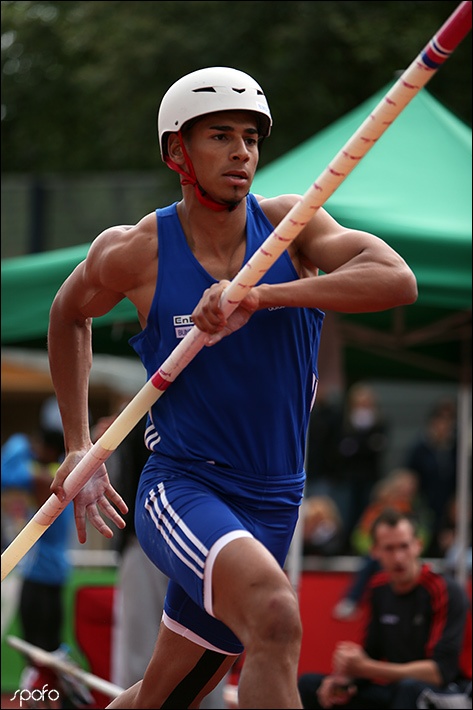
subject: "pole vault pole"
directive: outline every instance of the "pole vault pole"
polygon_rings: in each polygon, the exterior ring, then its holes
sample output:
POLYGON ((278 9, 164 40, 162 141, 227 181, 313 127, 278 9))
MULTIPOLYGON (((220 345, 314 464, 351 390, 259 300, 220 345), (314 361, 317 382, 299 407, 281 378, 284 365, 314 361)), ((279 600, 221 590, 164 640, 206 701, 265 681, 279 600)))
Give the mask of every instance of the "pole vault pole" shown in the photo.
MULTIPOLYGON (((38 647, 15 636, 7 636, 5 641, 13 648, 22 653, 35 664, 48 667, 61 674, 69 675, 79 679, 90 688, 104 694, 113 699, 122 693, 124 689, 119 686, 112 683, 86 671, 75 665, 69 661, 58 658, 52 653, 38 647)), ((49 688, 50 691, 55 689, 49 688)))
MULTIPOLYGON (((471 0, 461 3, 388 92, 332 161, 234 278, 222 294, 222 310, 227 317, 233 312, 252 287, 256 285, 272 265, 383 134, 405 107, 419 92, 448 58, 471 29, 472 17, 471 0)), ((2 581, 6 576, 111 454, 186 366, 204 346, 208 336, 194 325, 185 337, 68 476, 64 484, 66 498, 62 503, 53 493, 2 554, 2 581)))

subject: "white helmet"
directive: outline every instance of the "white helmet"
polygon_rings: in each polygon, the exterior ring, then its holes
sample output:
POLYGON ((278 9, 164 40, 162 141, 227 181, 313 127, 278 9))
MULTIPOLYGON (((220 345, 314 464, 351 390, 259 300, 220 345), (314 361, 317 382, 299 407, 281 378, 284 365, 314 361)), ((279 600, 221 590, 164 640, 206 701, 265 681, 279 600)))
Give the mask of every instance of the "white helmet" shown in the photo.
POLYGON ((259 130, 262 137, 267 137, 270 133, 272 122, 270 111, 263 91, 254 79, 242 71, 225 67, 210 67, 195 71, 181 78, 170 87, 162 99, 158 114, 158 132, 161 156, 165 162, 167 154, 167 139, 169 134, 180 130, 187 121, 213 112, 233 110, 246 110, 258 113, 261 120, 259 130))

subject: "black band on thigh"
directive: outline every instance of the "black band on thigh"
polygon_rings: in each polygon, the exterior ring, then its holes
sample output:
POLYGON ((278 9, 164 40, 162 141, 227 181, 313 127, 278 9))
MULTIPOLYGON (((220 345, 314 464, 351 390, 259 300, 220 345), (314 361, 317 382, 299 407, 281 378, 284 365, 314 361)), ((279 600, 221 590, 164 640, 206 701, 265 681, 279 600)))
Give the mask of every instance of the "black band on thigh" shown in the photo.
POLYGON ((206 649, 203 654, 195 666, 182 680, 161 706, 162 710, 181 710, 188 707, 214 675, 228 656, 206 649))

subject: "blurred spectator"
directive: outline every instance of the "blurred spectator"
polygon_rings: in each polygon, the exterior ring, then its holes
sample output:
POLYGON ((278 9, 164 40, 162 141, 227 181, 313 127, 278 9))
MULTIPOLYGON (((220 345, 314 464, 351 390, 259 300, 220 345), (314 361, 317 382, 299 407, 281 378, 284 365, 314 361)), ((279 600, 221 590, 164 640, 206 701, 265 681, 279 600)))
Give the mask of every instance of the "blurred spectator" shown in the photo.
POLYGON ((424 430, 407 449, 404 465, 418 473, 420 491, 433 513, 433 532, 431 544, 426 551, 427 556, 435 557, 440 556, 439 539, 440 528, 445 515, 447 503, 455 496, 456 488, 457 456, 456 423, 456 410, 455 401, 448 399, 443 399, 436 403, 428 415, 424 430))
MULTIPOLYGON (((36 511, 50 495, 49 487, 57 469, 64 456, 64 444, 61 422, 58 410, 56 420, 52 411, 57 405, 55 400, 46 400, 40 415, 40 427, 32 437, 22 433, 13 434, 2 447, 1 460, 2 503, 7 520, 5 527, 8 544, 17 535, 36 511)), ((45 532, 20 563, 18 568, 21 572, 22 582, 20 609, 22 628, 25 640, 48 651, 55 651, 60 646, 63 617, 62 590, 70 571, 70 563, 68 559, 68 545, 72 528, 72 504, 63 512, 45 532)))
POLYGON ((338 476, 340 481, 339 494, 334 496, 339 508, 345 525, 346 539, 347 543, 356 524, 369 503, 372 489, 381 477, 383 457, 388 445, 387 424, 381 412, 376 394, 373 388, 363 383, 356 383, 348 390, 338 433, 337 458, 338 476))
POLYGON ((423 544, 423 550, 427 549, 431 539, 433 521, 431 512, 419 491, 419 483, 417 475, 414 471, 406 468, 395 468, 374 486, 370 497, 370 501, 354 529, 351 536, 351 545, 354 552, 359 555, 367 555, 371 548, 371 537, 370 532, 373 522, 383 509, 389 507, 397 510, 415 515, 418 527, 418 534, 423 544))
POLYGON ((371 556, 371 528, 374 521, 384 509, 389 508, 414 516, 417 523, 417 534, 425 550, 431 539, 432 517, 430 511, 420 497, 418 493, 418 482, 416 474, 408 469, 399 468, 392 471, 389 475, 378 482, 373 489, 370 503, 359 520, 351 536, 351 545, 354 552, 363 557, 361 567, 354 576, 353 580, 342 598, 337 604, 332 612, 335 619, 351 619, 356 616, 367 586, 372 575, 380 569, 378 560, 371 556))
POLYGON ((328 496, 322 495, 313 495, 304 500, 302 508, 303 530, 303 554, 334 555, 340 554, 343 546, 343 525, 341 517, 335 502, 328 496))
POLYGON ((317 395, 310 417, 307 440, 306 463, 305 461, 306 474, 305 495, 309 497, 313 495, 328 495, 333 498, 338 484, 337 475, 338 471, 337 464, 338 439, 339 435, 341 415, 341 405, 338 399, 332 399, 320 391, 317 395))
POLYGON ((306 468, 307 474, 306 495, 328 495, 333 499, 340 512, 343 523, 345 538, 345 552, 350 553, 349 540, 352 530, 369 501, 371 490, 382 474, 382 458, 388 446, 387 424, 382 416, 374 389, 362 382, 353 384, 346 394, 344 402, 324 397, 317 397, 310 419, 307 444, 306 468))
MULTIPOLYGON (((72 502, 62 512, 45 531, 16 567, 21 581, 19 600, 19 619, 23 639, 31 644, 70 661, 67 650, 63 644, 64 604, 64 591, 71 569, 68 553, 74 524, 72 502)), ((2 511, 6 518, 5 530, 8 545, 50 496, 50 485, 58 468, 64 457, 64 445, 62 425, 57 401, 53 396, 44 402, 40 412, 39 430, 31 436, 21 433, 14 434, 2 446, 1 457, 2 511)), ((58 688, 58 680, 51 670, 27 664, 20 680, 20 688, 32 691, 42 688, 46 682, 51 687, 58 688)), ((86 687, 70 678, 61 677, 59 685, 62 691, 62 707, 76 707, 75 702, 86 705, 93 700, 86 687)))
POLYGON ((370 583, 369 616, 362 645, 349 640, 339 642, 332 655, 332 674, 308 673, 299 676, 299 689, 305 709, 339 707, 356 709, 381 708, 403 710, 419 707, 441 707, 462 708, 471 707, 471 667, 466 674, 462 669, 462 657, 465 647, 469 602, 463 588, 453 579, 439 575, 420 559, 422 543, 418 536, 415 522, 410 515, 386 508, 372 525, 372 555, 378 559, 382 569, 370 583), (421 698, 423 702, 435 699, 435 704, 417 704, 421 698))

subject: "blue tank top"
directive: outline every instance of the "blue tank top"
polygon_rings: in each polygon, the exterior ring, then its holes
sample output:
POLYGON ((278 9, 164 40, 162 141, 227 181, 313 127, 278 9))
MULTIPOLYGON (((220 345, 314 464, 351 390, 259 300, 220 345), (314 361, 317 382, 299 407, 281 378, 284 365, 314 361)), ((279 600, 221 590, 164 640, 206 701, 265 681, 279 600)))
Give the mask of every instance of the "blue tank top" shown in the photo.
MULTIPOLYGON (((214 465, 260 489, 272 481, 276 486, 289 485, 304 475, 305 441, 310 412, 315 396, 317 380, 317 358, 323 313, 316 309, 278 307, 257 311, 245 326, 212 347, 204 347, 184 369, 151 409, 146 438, 148 448, 167 459, 188 464, 197 476, 199 463, 207 472, 214 465)), ((154 374, 192 326, 191 314, 205 290, 217 281, 197 261, 188 245, 177 214, 177 203, 157 210, 159 262, 157 284, 146 327, 129 341, 145 365, 148 379, 154 374)), ((261 209, 253 194, 247 196, 247 239, 245 263, 273 231, 273 227, 261 209)), ((299 278, 286 250, 260 281, 267 283, 280 283, 299 278)))

